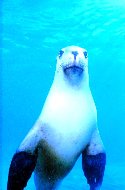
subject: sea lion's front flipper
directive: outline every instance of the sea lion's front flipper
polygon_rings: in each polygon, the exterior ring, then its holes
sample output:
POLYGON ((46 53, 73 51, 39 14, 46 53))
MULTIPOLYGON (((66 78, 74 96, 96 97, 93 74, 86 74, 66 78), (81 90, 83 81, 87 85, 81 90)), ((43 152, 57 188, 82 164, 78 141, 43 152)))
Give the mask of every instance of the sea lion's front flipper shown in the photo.
POLYGON ((25 186, 26 188, 27 182, 31 176, 31 175, 34 170, 36 164, 37 158, 37 154, 32 154, 27 152, 21 151, 23 152, 19 152, 15 153, 12 159, 11 164, 9 169, 8 182, 7 186, 7 190, 23 190, 25 186))
POLYGON ((87 179, 87 181, 90 186, 90 190, 99 190, 101 186, 103 179, 104 172, 105 168, 106 160, 106 154, 104 150, 104 147, 100 136, 98 130, 95 130, 92 136, 90 143, 83 152, 82 155, 82 166, 85 176, 87 179))
POLYGON ((38 148, 39 140, 41 137, 41 133, 38 127, 37 123, 31 130, 21 144, 17 151, 14 155, 11 162, 9 170, 7 188, 7 190, 23 190, 26 186, 28 181, 31 176, 31 175, 35 168, 37 160, 38 154, 38 148))

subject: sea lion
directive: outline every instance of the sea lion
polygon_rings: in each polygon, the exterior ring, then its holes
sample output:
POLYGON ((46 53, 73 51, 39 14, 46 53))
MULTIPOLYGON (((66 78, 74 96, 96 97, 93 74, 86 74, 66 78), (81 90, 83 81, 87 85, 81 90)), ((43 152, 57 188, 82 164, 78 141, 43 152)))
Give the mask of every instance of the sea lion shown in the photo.
POLYGON ((57 58, 57 62, 55 74, 53 82, 40 115, 38 119, 15 153, 10 166, 8 180, 8 190, 23 190, 33 171, 35 174, 35 184, 37 190, 53 190, 58 189, 59 186, 64 177, 70 172, 78 158, 82 153, 82 165, 83 171, 91 190, 99 190, 101 186, 106 162, 106 154, 99 132, 97 125, 97 113, 96 108, 89 85, 88 62, 88 54, 86 50, 77 46, 68 46, 68 47, 61 49, 57 58))

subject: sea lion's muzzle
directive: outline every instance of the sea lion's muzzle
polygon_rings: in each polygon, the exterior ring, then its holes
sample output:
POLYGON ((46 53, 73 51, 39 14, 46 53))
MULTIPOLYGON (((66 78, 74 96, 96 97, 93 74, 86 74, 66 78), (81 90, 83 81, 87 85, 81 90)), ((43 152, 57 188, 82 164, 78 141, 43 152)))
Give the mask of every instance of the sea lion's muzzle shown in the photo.
POLYGON ((83 66, 74 64, 69 65, 71 64, 68 65, 63 68, 64 73, 67 75, 67 76, 71 74, 74 75, 78 75, 78 76, 82 75, 82 74, 84 70, 83 66))

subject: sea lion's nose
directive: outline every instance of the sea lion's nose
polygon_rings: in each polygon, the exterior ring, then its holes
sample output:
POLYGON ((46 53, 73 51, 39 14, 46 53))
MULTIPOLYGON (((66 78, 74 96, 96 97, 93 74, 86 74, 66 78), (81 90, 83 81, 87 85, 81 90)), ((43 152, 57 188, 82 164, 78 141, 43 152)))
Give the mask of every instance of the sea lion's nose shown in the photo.
POLYGON ((73 56, 74 54, 74 59, 76 59, 77 54, 78 56, 78 51, 72 51, 73 56))

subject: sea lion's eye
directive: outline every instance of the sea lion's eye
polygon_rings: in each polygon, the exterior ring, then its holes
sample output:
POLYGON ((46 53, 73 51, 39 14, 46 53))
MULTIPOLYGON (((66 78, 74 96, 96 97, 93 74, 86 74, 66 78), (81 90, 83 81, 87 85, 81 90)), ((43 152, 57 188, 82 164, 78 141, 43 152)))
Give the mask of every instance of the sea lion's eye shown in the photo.
POLYGON ((59 57, 60 59, 63 54, 65 52, 62 50, 60 50, 59 53, 59 57))
POLYGON ((88 56, 88 54, 86 50, 84 53, 83 51, 83 53, 86 59, 88 56))

